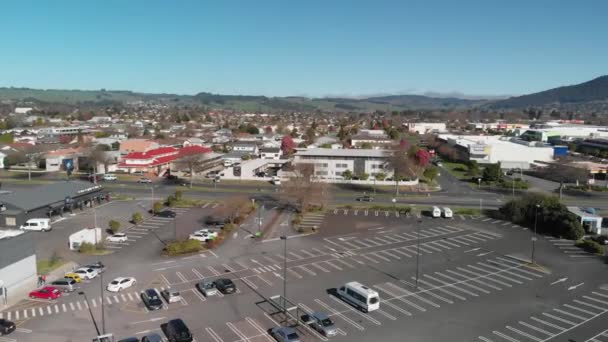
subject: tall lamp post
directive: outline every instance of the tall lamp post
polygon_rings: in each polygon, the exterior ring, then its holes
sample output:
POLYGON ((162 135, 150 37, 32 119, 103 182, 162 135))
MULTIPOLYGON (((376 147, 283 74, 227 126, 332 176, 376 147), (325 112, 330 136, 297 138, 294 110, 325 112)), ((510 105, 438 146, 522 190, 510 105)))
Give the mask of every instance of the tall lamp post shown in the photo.
POLYGON ((534 231, 534 234, 532 238, 531 237, 532 242, 531 255, 531 260, 532 264, 535 264, 535 258, 534 260, 535 252, 535 244, 537 240, 537 225, 538 209, 540 208, 540 204, 536 204, 535 209, 534 231))
MULTIPOLYGON (((90 315, 96 331, 97 335, 98 336, 102 335, 101 334, 94 317, 92 312, 91 307, 89 304, 88 297, 87 299, 86 293, 82 292, 78 292, 78 294, 84 296, 85 301, 87 305, 90 315)), ((103 298, 102 299, 103 301, 103 298)))
POLYGON ((478 189, 482 188, 481 187, 481 184, 482 178, 478 178, 478 189))
POLYGON ((100 279, 100 288, 101 308, 101 313, 102 327, 102 331, 104 335, 106 333, 105 324, 105 312, 104 297, 103 276, 103 272, 99 273, 100 279))
POLYGON ((416 232, 417 239, 416 246, 417 244, 416 253, 416 272, 415 287, 418 288, 419 276, 419 269, 420 249, 420 227, 422 220, 418 219, 417 224, 417 234, 416 232))

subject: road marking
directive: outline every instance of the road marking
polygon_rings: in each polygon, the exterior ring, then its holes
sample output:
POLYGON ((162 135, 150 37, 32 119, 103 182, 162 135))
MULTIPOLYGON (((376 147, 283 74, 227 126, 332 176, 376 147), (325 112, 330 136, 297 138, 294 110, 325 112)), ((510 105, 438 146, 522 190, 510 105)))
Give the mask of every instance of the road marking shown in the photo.
POLYGON ((543 312, 542 315, 546 316, 555 320, 560 321, 564 323, 569 324, 572 326, 574 326, 577 324, 575 323, 560 317, 543 312))
POLYGON ((353 307, 348 304, 344 303, 343 301, 339 299, 334 296, 330 295, 329 297, 334 301, 347 309, 357 314, 361 317, 364 318, 377 325, 381 325, 381 322, 372 317, 354 309, 353 307))
POLYGON ((181 281, 185 283, 186 282, 188 282, 188 280, 184 277, 182 273, 178 271, 177 273, 176 271, 176 274, 181 281))
POLYGON ((247 277, 244 277, 239 279, 241 280, 245 283, 250 287, 253 289, 257 289, 258 287, 253 283, 249 280, 248 281, 247 277))
POLYGON ((219 276, 220 274, 220 272, 219 272, 212 267, 213 266, 209 266, 207 267, 214 275, 215 276, 219 276))
POLYGON ((587 319, 578 315, 573 314, 564 310, 559 309, 555 308, 553 310, 562 314, 568 316, 581 320, 585 321, 587 319))
POLYGON ((512 342, 520 342, 519 340, 512 338, 504 334, 497 331, 493 331, 492 333, 496 335, 512 342))
POLYGON ((510 326, 506 326, 506 328, 520 335, 539 342, 541 341, 541 339, 517 329, 510 326))
POLYGON ((259 332, 262 334, 257 336, 264 336, 269 341, 275 341, 269 335, 256 321, 249 317, 245 317, 246 321, 252 326, 259 332))
MULTIPOLYGON (((406 299, 400 297, 394 293, 388 290, 377 285, 372 286, 383 291, 387 293, 391 296, 395 298, 399 298, 398 300, 405 304, 406 304, 422 312, 426 312, 427 311, 425 308, 418 305, 406 299)), ((385 303, 388 301, 384 301, 385 303)))
POLYGON ((532 316, 532 317, 529 318, 537 322, 554 328, 560 331, 561 332, 566 331, 567 329, 557 325, 540 319, 532 316))
POLYGON ((315 303, 316 302, 330 312, 330 313, 339 317, 346 322, 352 325, 357 329, 363 332, 364 328, 364 327, 348 317, 342 313, 336 310, 332 307, 318 299, 315 299, 315 303))
POLYGON ((62 305, 62 308, 63 312, 67 312, 67 308, 64 302, 62 305))
MULTIPOLYGON (((466 282, 464 282, 460 283, 469 287, 484 293, 486 294, 490 294, 491 292, 466 282)), ((454 278, 439 272, 433 272, 437 275, 445 278, 455 282, 459 282, 462 280, 456 279, 454 278)))
MULTIPOLYGON (((479 295, 475 293, 462 288, 456 286, 451 283, 438 279, 427 274, 422 275, 428 278, 443 285, 447 286, 459 291, 470 295, 474 297, 478 297, 479 295)), ((462 283, 466 284, 465 282, 460 282, 458 283, 462 283)))
POLYGON ((456 276, 459 276, 468 280, 471 281, 475 282, 479 284, 499 291, 503 289, 501 288, 493 285, 486 282, 481 281, 481 280, 469 277, 469 276, 458 273, 452 270, 447 270, 445 271, 456 276))
POLYGON ((518 323, 528 328, 545 334, 548 336, 552 336, 555 334, 542 329, 535 326, 522 321, 519 321, 518 323))
POLYGON ((223 341, 218 334, 209 327, 208 327, 204 329, 206 330, 206 331, 215 341, 216 342, 223 342, 223 341))
POLYGON ((79 300, 78 302, 77 300, 76 305, 78 309, 78 310, 82 310, 82 307, 79 300))
POLYGON ((203 279, 204 277, 199 271, 194 268, 192 268, 192 271, 199 280, 203 279))
POLYGON ((75 309, 75 307, 73 303, 71 301, 69 304, 71 310, 74 311, 75 309))

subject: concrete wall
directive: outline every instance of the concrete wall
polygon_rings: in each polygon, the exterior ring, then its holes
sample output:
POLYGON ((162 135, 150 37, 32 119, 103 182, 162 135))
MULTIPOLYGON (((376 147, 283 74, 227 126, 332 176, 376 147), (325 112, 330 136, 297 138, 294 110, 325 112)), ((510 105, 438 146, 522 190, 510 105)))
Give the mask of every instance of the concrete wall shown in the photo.
POLYGON ((37 284, 36 255, 30 255, 30 256, 6 266, 0 269, 0 285, 7 288, 8 299, 9 303, 13 301, 14 298, 23 298, 30 291, 36 288, 37 284))

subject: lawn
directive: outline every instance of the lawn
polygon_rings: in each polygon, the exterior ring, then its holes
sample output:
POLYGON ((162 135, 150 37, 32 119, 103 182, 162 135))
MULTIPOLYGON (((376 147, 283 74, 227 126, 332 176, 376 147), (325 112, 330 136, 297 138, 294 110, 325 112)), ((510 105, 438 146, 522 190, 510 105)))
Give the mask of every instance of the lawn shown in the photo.
POLYGON ((467 175, 468 169, 468 168, 465 164, 461 163, 454 162, 450 162, 444 161, 446 162, 442 162, 444 168, 448 170, 452 175, 461 180, 467 180, 471 178, 471 177, 467 175))
POLYGON ((59 258, 54 258, 56 259, 41 259, 37 260, 37 273, 40 274, 47 274, 65 264, 65 262, 59 258))

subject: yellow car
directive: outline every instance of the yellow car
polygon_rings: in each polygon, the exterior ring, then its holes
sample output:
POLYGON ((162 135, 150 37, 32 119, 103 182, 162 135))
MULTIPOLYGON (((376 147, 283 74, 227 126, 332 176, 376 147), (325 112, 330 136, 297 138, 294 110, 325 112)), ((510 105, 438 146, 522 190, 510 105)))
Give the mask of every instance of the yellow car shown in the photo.
POLYGON ((78 283, 82 282, 81 281, 81 277, 78 274, 74 273, 66 273, 64 276, 64 278, 72 279, 78 283))

